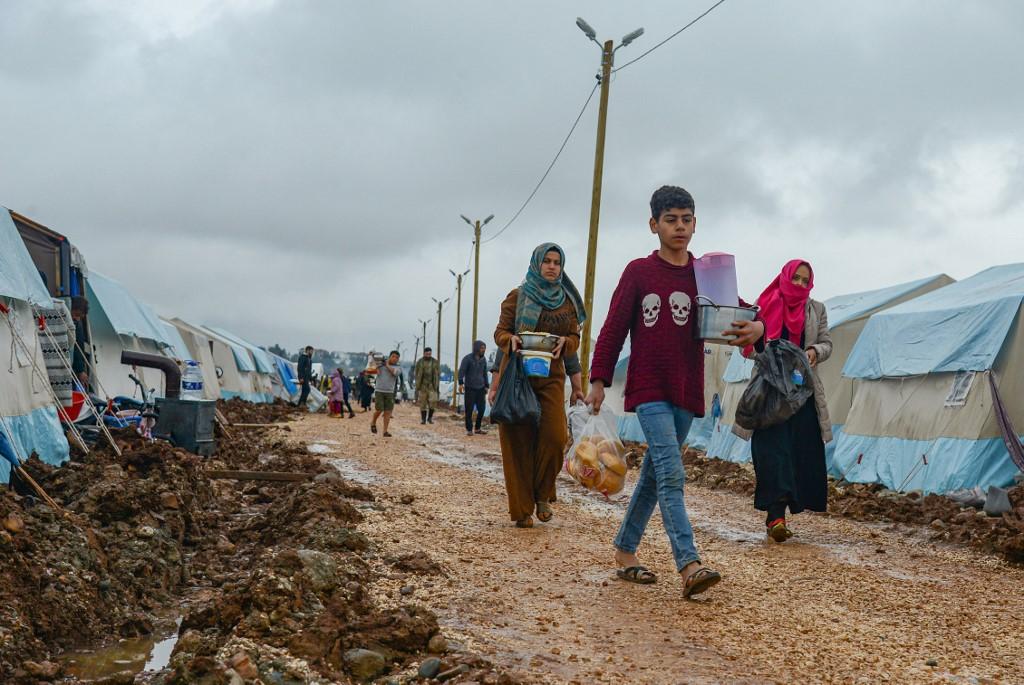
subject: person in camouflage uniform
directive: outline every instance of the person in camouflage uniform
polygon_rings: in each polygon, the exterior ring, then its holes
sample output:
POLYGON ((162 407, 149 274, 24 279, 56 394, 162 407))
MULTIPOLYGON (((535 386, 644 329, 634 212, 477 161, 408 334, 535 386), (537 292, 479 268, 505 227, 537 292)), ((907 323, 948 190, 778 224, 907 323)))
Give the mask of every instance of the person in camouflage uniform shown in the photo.
POLYGON ((416 363, 414 374, 416 393, 421 412, 421 424, 433 423, 433 417, 438 397, 438 392, 440 380, 440 362, 432 356, 432 348, 426 347, 422 358, 416 363))

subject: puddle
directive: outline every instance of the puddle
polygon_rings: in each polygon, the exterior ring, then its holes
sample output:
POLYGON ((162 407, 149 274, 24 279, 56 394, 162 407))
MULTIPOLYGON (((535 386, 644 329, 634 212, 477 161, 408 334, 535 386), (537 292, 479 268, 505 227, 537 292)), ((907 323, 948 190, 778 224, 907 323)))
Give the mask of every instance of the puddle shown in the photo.
POLYGON ((343 458, 333 458, 325 460, 333 467, 347 480, 363 485, 376 485, 387 483, 388 479, 371 469, 353 461, 343 458))
POLYGON ((162 670, 168 666, 172 652, 178 640, 178 632, 182 620, 179 616, 174 623, 173 632, 140 638, 123 639, 113 644, 93 650, 81 650, 69 653, 60 659, 64 664, 66 673, 82 680, 100 679, 126 671, 136 674, 145 672, 162 670))

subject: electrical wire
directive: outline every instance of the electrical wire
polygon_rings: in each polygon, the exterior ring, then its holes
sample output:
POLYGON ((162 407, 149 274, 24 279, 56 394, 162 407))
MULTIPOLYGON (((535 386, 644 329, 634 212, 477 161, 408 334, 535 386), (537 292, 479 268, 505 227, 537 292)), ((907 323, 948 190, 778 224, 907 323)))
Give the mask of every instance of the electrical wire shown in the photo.
POLYGON ((698 22, 726 1, 720 0, 713 5, 700 15, 677 31, 638 56, 622 65, 612 70, 613 74, 639 61, 677 36, 698 22))
POLYGON ((496 239, 510 227, 522 213, 540 189, 571 138, 600 84, 599 82, 594 85, 569 131, 547 168, 534 188, 525 201, 506 224, 496 233, 481 241, 481 246, 496 239))

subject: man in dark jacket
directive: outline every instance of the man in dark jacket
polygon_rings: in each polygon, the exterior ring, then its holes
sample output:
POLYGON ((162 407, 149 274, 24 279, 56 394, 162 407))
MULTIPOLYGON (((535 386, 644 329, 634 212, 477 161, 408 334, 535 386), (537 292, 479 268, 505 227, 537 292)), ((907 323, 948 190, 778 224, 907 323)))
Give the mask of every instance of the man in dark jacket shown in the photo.
POLYGON ((298 379, 301 384, 301 391, 297 406, 305 406, 310 393, 312 378, 312 357, 314 348, 308 345, 300 355, 297 363, 298 369, 298 379))
POLYGON ((460 364, 458 375, 459 392, 464 393, 465 411, 465 424, 467 435, 473 435, 473 410, 476 409, 475 434, 484 434, 481 426, 486 407, 486 397, 489 386, 487 362, 485 356, 486 344, 479 340, 474 342, 472 352, 464 357, 460 364))

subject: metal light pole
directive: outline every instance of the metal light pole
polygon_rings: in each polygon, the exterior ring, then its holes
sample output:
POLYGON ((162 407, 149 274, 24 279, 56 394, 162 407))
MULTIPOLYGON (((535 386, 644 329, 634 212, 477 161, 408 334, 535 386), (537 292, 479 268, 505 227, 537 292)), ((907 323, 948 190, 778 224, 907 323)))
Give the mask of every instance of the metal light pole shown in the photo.
POLYGON ((465 222, 474 228, 474 248, 475 252, 474 279, 474 297, 472 327, 472 333, 473 341, 477 339, 478 304, 479 290, 479 275, 480 243, 481 229, 494 218, 493 213, 481 222, 480 220, 472 221, 464 215, 460 215, 465 222))
POLYGON ((583 19, 578 16, 576 23, 589 39, 599 45, 602 51, 600 83, 601 89, 598 119, 590 222, 585 282, 584 305, 588 315, 583 327, 580 355, 580 361, 582 368, 582 391, 587 392, 589 380, 591 345, 591 333, 593 318, 593 299, 596 268, 597 247, 603 175, 603 167, 611 70, 614 62, 614 55, 618 48, 624 47, 642 35, 644 30, 640 28, 624 36, 618 47, 613 47, 613 40, 606 40, 602 46, 596 39, 596 31, 583 19))
MULTIPOLYGON (((441 340, 442 308, 444 304, 448 302, 451 298, 447 298, 444 300, 439 300, 436 298, 431 298, 438 305, 437 314, 437 346, 434 352, 435 356, 438 360, 440 367, 441 352, 440 354, 441 344, 441 340)), ((440 381, 440 371, 439 369, 438 380, 438 384, 440 381)))
POLYGON ((452 369, 455 375, 453 379, 453 403, 455 407, 455 412, 458 413, 458 371, 460 363, 459 352, 459 345, 461 332, 460 328, 461 324, 461 299, 462 281, 463 277, 469 273, 469 269, 459 274, 450 269, 450 273, 456 278, 457 284, 457 302, 456 323, 455 346, 455 364, 452 369))

